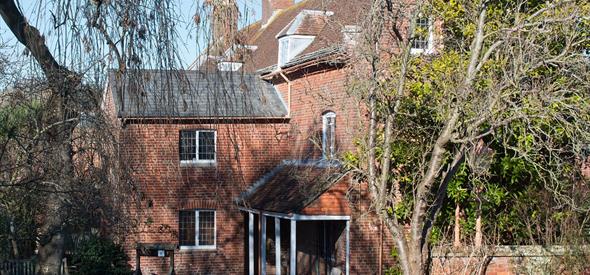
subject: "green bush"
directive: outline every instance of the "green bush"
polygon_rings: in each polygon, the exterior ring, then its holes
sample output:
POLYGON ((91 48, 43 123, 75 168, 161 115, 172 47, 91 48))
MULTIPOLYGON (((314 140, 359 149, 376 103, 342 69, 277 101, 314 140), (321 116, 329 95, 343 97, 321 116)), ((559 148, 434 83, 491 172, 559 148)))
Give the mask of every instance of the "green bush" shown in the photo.
POLYGON ((72 271, 73 274, 95 275, 103 274, 124 275, 128 275, 132 274, 131 267, 128 263, 129 258, 124 251, 121 246, 114 243, 110 240, 104 238, 90 237, 89 239, 82 241, 72 256, 72 265, 76 267, 72 271))

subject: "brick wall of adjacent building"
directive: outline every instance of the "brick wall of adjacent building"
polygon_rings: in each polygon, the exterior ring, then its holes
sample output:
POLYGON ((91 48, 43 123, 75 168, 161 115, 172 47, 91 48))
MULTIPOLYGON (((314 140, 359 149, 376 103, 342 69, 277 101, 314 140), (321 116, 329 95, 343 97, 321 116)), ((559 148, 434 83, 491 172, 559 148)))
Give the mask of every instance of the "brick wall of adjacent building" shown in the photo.
MULTIPOLYGON (((122 162, 129 170, 136 186, 137 203, 129 208, 136 230, 127 236, 127 249, 132 260, 131 264, 135 267, 135 243, 169 243, 178 244, 178 211, 185 209, 215 209, 217 213, 217 248, 213 250, 177 250, 175 260, 176 274, 235 274, 245 272, 245 244, 244 217, 234 203, 234 199, 249 186, 285 159, 317 159, 321 157, 322 114, 328 111, 336 112, 336 137, 338 153, 354 150, 353 139, 361 128, 363 117, 357 101, 353 99, 346 89, 347 73, 344 69, 326 69, 318 71, 310 71, 301 75, 291 75, 291 120, 279 121, 218 122, 178 121, 163 119, 159 121, 136 121, 121 126, 120 143, 122 162), (182 166, 179 160, 179 131, 188 130, 217 130, 217 162, 215 166, 182 166)), ((366 189, 349 183, 351 179, 347 178, 312 206, 318 214, 335 208, 352 208, 351 239, 351 274, 374 274, 378 271, 379 255, 383 249, 384 265, 390 264, 391 238, 385 229, 381 236, 381 225, 369 211, 366 189), (339 202, 330 203, 342 194, 351 199, 349 207, 339 202), (385 246, 380 246, 381 238, 385 239, 385 246)), ((142 274, 164 274, 168 268, 168 259, 141 257, 142 274)), ((288 82, 275 82, 288 105, 288 82)))
MULTIPOLYGON (((291 84, 291 130, 299 137, 294 140, 289 154, 303 158, 321 158, 321 144, 322 114, 331 111, 336 113, 336 138, 337 156, 341 157, 347 152, 356 152, 358 148, 354 143, 355 139, 363 136, 363 131, 367 129, 367 117, 355 91, 348 89, 351 73, 348 68, 338 68, 318 66, 300 70, 294 73, 286 75, 288 82, 280 78, 275 78, 275 84, 288 105, 289 90, 291 84)), ((347 177, 341 182, 335 185, 304 210, 308 214, 324 214, 331 210, 337 213, 351 211, 351 257, 350 262, 351 274, 377 274, 379 270, 380 254, 383 268, 393 265, 393 259, 390 255, 393 247, 393 240, 387 229, 382 227, 379 221, 370 209, 370 200, 366 184, 353 183, 354 179, 347 177), (347 206, 335 200, 342 194, 347 198, 347 206)), ((338 244, 344 245, 343 239, 338 244)))
POLYGON ((572 246, 536 246, 505 246, 485 247, 481 249, 475 249, 472 247, 467 247, 457 250, 439 249, 435 249, 432 254, 433 258, 432 265, 432 273, 444 275, 467 274, 506 275, 531 274, 547 275, 552 274, 590 274, 588 262, 588 257, 589 247, 585 246, 576 247, 572 246))
POLYGON ((297 136, 291 147, 291 155, 303 158, 321 158, 322 114, 331 111, 336 114, 336 149, 340 156, 344 152, 356 150, 353 140, 359 137, 360 131, 366 127, 366 119, 357 96, 347 88, 349 79, 350 71, 345 68, 339 69, 319 67, 286 75, 291 84, 291 93, 289 97, 289 83, 281 78, 275 78, 274 83, 281 93, 286 104, 291 106, 291 131, 297 136))

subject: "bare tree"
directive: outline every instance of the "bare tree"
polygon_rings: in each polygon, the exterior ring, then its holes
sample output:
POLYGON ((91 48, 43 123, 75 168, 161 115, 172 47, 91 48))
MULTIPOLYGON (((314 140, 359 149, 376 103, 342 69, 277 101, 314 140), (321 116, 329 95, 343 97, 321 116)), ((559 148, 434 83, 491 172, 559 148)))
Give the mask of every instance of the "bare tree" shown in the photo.
POLYGON ((165 68, 179 68, 175 39, 175 8, 169 1, 58 1, 43 3, 51 8, 50 17, 39 22, 56 34, 57 43, 56 53, 52 53, 45 37, 24 15, 15 1, 0 1, 0 14, 13 35, 27 50, 43 73, 43 77, 33 78, 10 92, 11 105, 7 115, 19 121, 8 135, 0 137, 3 142, 0 172, 3 176, 0 185, 3 194, 8 194, 9 190, 17 190, 35 193, 39 205, 36 222, 39 226, 37 232, 39 236, 38 269, 39 274, 60 274, 66 235, 83 226, 99 227, 89 223, 96 209, 101 209, 100 219, 115 223, 117 204, 122 202, 110 193, 125 194, 123 185, 116 185, 122 178, 117 172, 118 162, 115 142, 108 120, 101 114, 100 105, 103 81, 112 59, 119 74, 146 67, 165 68), (19 109, 27 115, 20 118, 13 117, 19 109))
POLYGON ((352 164, 369 183, 374 207, 394 237, 401 268, 405 274, 425 274, 429 272, 430 237, 433 224, 445 202, 448 186, 462 165, 484 174, 489 168, 489 147, 492 143, 517 152, 516 157, 526 160, 545 181, 546 187, 553 192, 555 201, 559 203, 575 203, 560 191, 570 184, 573 171, 579 169, 574 161, 588 141, 588 61, 581 53, 588 44, 587 28, 588 4, 582 1, 554 1, 543 3, 488 1, 419 1, 405 4, 379 0, 374 2, 370 17, 364 28, 365 36, 357 54, 367 62, 359 63, 357 71, 370 72, 359 77, 367 103, 370 119, 365 147, 366 155, 360 154, 358 162, 352 164), (414 41, 428 31, 434 32, 432 51, 413 56, 414 41), (416 21, 429 20, 430 28, 417 26, 416 21), (383 37, 392 34, 394 43, 383 43, 383 37))

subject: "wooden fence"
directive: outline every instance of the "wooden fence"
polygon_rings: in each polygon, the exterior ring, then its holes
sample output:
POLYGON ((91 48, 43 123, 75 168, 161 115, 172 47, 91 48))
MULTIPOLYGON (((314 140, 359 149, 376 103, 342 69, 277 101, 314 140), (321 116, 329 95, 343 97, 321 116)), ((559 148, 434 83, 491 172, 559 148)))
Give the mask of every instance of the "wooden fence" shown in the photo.
POLYGON ((34 260, 30 259, 28 260, 8 260, 0 263, 0 275, 35 275, 35 264, 34 260))

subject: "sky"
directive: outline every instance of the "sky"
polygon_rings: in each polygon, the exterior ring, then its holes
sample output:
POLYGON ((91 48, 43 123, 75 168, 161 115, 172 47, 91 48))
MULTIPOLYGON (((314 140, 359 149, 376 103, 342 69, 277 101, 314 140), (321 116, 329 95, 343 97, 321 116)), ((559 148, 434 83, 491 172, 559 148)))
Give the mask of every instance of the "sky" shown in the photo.
MULTIPOLYGON (((240 28, 241 28, 248 24, 254 23, 260 19, 262 12, 261 13, 262 7, 261 0, 237 0, 237 2, 241 15, 246 20, 239 20, 240 28)), ((198 54, 198 48, 196 40, 192 37, 187 27, 178 32, 186 43, 186 47, 182 49, 181 55, 183 60, 189 60, 189 66, 198 54)), ((192 18, 194 14, 195 6, 195 0, 176 0, 182 8, 182 12, 183 18, 186 18, 187 22, 186 26, 192 22, 192 18)), ((294 0, 295 4, 303 0, 294 0)))
MULTIPOLYGON (((203 0, 174 0, 177 7, 177 13, 179 16, 177 23, 177 30, 179 41, 177 41, 178 47, 178 54, 185 68, 195 60, 199 52, 199 47, 203 45, 202 38, 196 37, 196 33, 193 18, 198 6, 203 0)), ((65 1, 63 0, 16 0, 17 5, 19 5, 24 14, 33 26, 41 26, 50 21, 50 9, 52 1, 65 1)), ((247 20, 240 20, 240 28, 247 24, 253 23, 260 19, 261 11, 261 0, 236 0, 242 16, 248 18, 247 20)), ((0 22, 0 40, 5 48, 3 51, 9 51, 8 55, 22 55, 25 50, 23 46, 19 44, 10 31, 3 22, 0 22)), ((41 27, 41 32, 47 39, 47 43, 50 49, 53 53, 58 43, 53 42, 52 33, 45 33, 41 27)), ((299 3, 300 0, 294 1, 299 3)))

